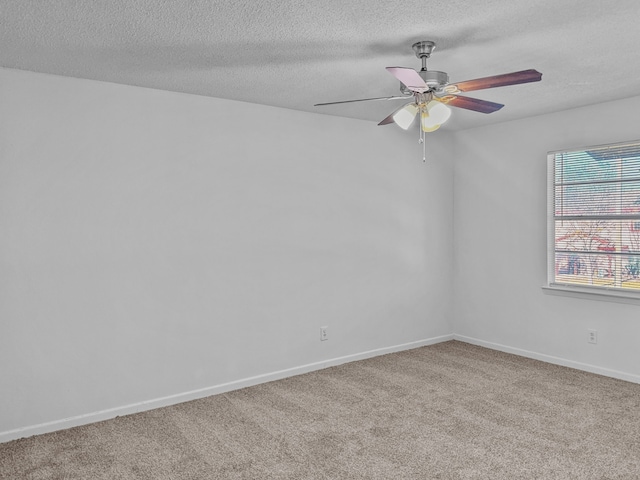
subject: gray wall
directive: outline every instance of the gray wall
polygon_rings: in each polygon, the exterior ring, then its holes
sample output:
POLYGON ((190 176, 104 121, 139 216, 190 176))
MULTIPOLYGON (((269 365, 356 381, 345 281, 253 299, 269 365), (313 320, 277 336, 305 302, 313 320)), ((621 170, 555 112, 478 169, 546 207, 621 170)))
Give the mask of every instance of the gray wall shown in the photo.
POLYGON ((640 324, 639 305, 548 294, 541 289, 546 280, 546 151, 640 138, 640 97, 465 131, 428 136, 429 161, 424 165, 414 135, 366 122, 126 86, 0 69, 0 406, 0 441, 168 404, 376 354, 456 337, 462 340, 640 382, 640 324), (588 328, 599 330, 599 344, 586 343, 588 328), (329 325, 330 341, 319 342, 319 326, 329 325))
POLYGON ((451 337, 452 167, 450 136, 443 132, 429 138, 430 161, 424 165, 415 137, 392 127, 378 127, 372 123, 214 99, 5 69, 0 71, 0 419, 0 441, 20 437, 193 398, 332 364, 451 337), (319 342, 319 326, 329 326, 330 340, 319 342))
POLYGON ((546 202, 547 152, 551 151, 640 139, 640 96, 627 99, 459 132, 454 135, 454 315, 453 330, 460 339, 545 360, 633 381, 640 382, 640 302, 618 303, 599 298, 549 294, 541 288, 546 282, 547 246, 546 202), (597 329, 598 345, 587 343, 587 329, 597 329))

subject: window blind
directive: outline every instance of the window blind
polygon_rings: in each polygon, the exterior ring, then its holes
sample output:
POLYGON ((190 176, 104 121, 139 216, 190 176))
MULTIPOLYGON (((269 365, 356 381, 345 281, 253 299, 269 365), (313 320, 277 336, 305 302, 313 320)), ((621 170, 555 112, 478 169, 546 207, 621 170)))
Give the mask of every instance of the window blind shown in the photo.
POLYGON ((549 282, 554 284, 583 285, 592 287, 627 290, 640 292, 640 214, 640 142, 621 144, 550 153, 549 158, 549 273, 549 282))

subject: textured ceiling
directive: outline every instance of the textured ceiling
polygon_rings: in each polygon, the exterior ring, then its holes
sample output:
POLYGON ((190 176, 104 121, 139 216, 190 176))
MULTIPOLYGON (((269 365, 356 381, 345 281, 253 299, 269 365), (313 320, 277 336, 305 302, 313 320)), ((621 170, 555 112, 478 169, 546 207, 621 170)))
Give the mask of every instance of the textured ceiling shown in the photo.
POLYGON ((358 103, 340 106, 314 107, 315 103, 398 94, 398 83, 383 67, 390 66, 421 67, 410 46, 417 40, 435 40, 437 47, 429 62, 429 69, 447 71, 452 82, 532 68, 544 73, 542 82, 473 92, 471 96, 506 104, 504 109, 489 115, 457 109, 446 128, 461 129, 636 95, 640 95, 640 2, 636 0, 597 1, 591 0, 444 0, 391 2, 387 0, 326 0, 314 2, 290 0, 234 1, 220 0, 113 0, 98 2, 91 0, 0 0, 0 66, 244 101, 301 110, 378 121, 400 105, 398 101, 358 103))

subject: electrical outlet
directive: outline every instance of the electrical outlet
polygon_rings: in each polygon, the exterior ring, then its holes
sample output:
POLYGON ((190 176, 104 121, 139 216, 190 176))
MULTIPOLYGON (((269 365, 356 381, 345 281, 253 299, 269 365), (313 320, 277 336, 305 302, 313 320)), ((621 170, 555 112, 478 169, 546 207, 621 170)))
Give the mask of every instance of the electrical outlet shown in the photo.
POLYGON ((597 344, 597 330, 589 329, 588 332, 588 343, 595 344, 597 344))
POLYGON ((320 327, 320 340, 323 341, 328 340, 328 327, 326 326, 322 326, 324 327, 320 327))

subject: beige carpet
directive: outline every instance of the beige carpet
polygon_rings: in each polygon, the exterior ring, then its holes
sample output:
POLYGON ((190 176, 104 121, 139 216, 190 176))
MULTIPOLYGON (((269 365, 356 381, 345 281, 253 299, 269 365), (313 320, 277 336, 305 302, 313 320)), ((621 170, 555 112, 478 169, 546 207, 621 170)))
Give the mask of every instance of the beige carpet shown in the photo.
POLYGON ((551 365, 454 341, 365 360, 207 398, 59 432, 0 444, 0 478, 19 479, 552 479, 640 479, 640 385, 551 365))

